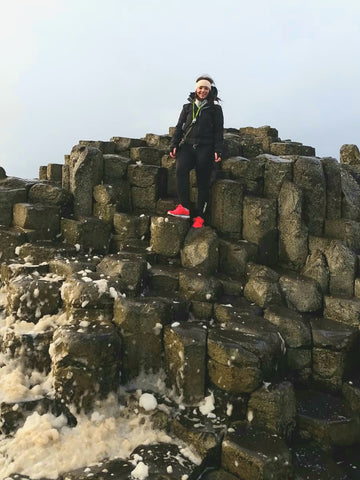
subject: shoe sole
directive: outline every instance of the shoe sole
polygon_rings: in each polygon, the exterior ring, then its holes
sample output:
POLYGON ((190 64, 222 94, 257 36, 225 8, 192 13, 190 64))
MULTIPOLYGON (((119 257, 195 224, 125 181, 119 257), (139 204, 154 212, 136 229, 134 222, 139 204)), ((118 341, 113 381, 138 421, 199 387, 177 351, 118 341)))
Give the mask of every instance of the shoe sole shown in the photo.
POLYGON ((169 215, 180 218, 190 218, 190 215, 181 215, 175 214, 168 212, 167 212, 169 215))

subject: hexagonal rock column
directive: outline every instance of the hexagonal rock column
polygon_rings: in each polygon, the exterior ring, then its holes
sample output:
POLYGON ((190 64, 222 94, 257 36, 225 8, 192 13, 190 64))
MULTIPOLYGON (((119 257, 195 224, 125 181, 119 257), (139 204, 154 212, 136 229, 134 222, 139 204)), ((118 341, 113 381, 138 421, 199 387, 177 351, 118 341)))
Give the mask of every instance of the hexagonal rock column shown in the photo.
POLYGON ((228 330, 222 330, 217 328, 209 330, 208 343, 208 374, 212 383, 221 389, 233 393, 249 393, 258 388, 262 380, 261 363, 258 355, 258 349, 260 344, 259 339, 240 332, 228 330))
POLYGON ((103 173, 103 153, 98 149, 90 146, 80 145, 76 145, 72 149, 68 163, 69 173, 69 188, 74 198, 74 213, 76 217, 85 216, 91 216, 93 209, 93 186, 101 184, 103 173))
POLYGON ((359 148, 354 144, 344 144, 340 149, 340 163, 342 164, 346 164, 358 167, 360 167, 360 155, 359 148))
POLYGON ((341 389, 345 375, 349 372, 354 365, 356 357, 356 348, 358 337, 358 330, 354 327, 321 317, 310 320, 312 332, 313 344, 313 378, 316 383, 330 390, 336 391, 341 389))
POLYGON ((152 217, 150 230, 151 234, 150 245, 154 252, 164 257, 175 257, 179 254, 184 242, 185 237, 188 231, 189 225, 189 220, 173 217, 152 217))
POLYGON ((322 307, 323 300, 322 293, 318 284, 315 280, 306 277, 290 274, 286 275, 282 275, 279 280, 280 289, 285 299, 287 307, 302 313, 319 311, 322 307))
POLYGON ((360 323, 360 299, 356 298, 346 298, 342 297, 324 296, 324 317, 334 320, 338 322, 353 326, 359 329, 360 323))
POLYGON ((219 180, 214 183, 211 194, 211 225, 222 233, 237 239, 241 238, 242 227, 243 195, 243 186, 240 182, 231 180, 219 180))
POLYGON ((184 403, 192 405, 197 403, 203 399, 205 391, 206 365, 206 345, 207 331, 200 323, 194 322, 184 322, 165 327, 164 336, 165 359, 167 375, 169 384, 174 387, 177 394, 184 403))
POLYGON ((282 304, 282 299, 279 286, 279 274, 268 267, 254 264, 251 264, 248 269, 248 279, 244 291, 244 296, 249 300, 261 307, 266 307, 275 304, 282 304))
POLYGON ((24 203, 16 203, 13 208, 13 224, 26 230, 34 230, 36 235, 36 240, 50 240, 55 238, 60 232, 60 209, 57 205, 43 204, 38 203, 34 204, 24 203))
POLYGON ((283 440, 267 431, 244 423, 236 427, 225 435, 222 447, 222 467, 226 470, 241 478, 248 480, 268 479, 275 478, 273 479, 289 480, 293 478, 291 462, 291 453, 283 440))
POLYGON ((195 269, 207 273, 212 274, 216 272, 218 268, 219 249, 218 248, 218 238, 215 232, 209 227, 205 227, 200 229, 190 229, 185 238, 183 247, 181 251, 181 258, 182 266, 195 269))
POLYGON ((296 426, 296 400, 293 386, 290 382, 284 381, 284 382, 263 386, 251 394, 248 405, 248 412, 247 417, 252 419, 250 424, 262 427, 273 432, 288 441, 292 439, 293 432, 296 426))
POLYGON ((17 203, 26 202, 26 188, 10 189, 4 189, 0 188, 0 225, 7 227, 11 226, 13 218, 13 205, 17 203))
POLYGON ((294 183, 300 187, 303 192, 305 200, 304 206, 305 220, 310 234, 317 235, 322 235, 326 211, 326 185, 324 173, 320 159, 313 157, 299 157, 294 164, 294 183))
POLYGON ((334 446, 343 446, 355 444, 359 441, 360 430, 358 419, 349 408, 342 398, 336 395, 308 389, 297 392, 297 425, 300 438, 317 442, 324 449, 328 449, 334 446))
POLYGON ((116 391, 120 381, 121 349, 121 339, 111 322, 102 321, 93 323, 83 322, 79 325, 65 325, 60 327, 55 331, 52 345, 50 347, 50 353, 52 360, 52 370, 56 393, 60 398, 68 404, 73 402, 79 409, 83 408, 86 412, 90 410, 96 398, 104 398, 112 391, 116 391))
POLYGON ((80 220, 76 220, 67 218, 62 218, 61 223, 61 228, 65 241, 71 245, 75 245, 80 249, 87 251, 89 250, 95 252, 104 254, 108 252, 110 242, 111 226, 109 222, 93 217, 85 217, 80 220))
POLYGON ((97 272, 112 278, 117 279, 118 283, 118 289, 122 292, 133 296, 139 294, 144 281, 144 278, 147 271, 147 265, 145 259, 140 255, 132 253, 120 253, 106 256, 100 261, 96 268, 97 272))
POLYGON ((279 217, 278 223, 279 231, 279 256, 281 262, 297 270, 299 270, 305 263, 308 253, 308 230, 303 220, 303 195, 301 189, 293 183, 289 182, 284 182, 279 193, 279 207, 278 205, 279 217))
POLYGON ((227 274, 233 279, 240 280, 244 280, 246 272, 246 268, 249 261, 253 261, 256 259, 257 249, 257 245, 241 240, 237 242, 231 242, 220 239, 219 244, 219 268, 220 272, 227 274))
POLYGON ((143 372, 157 372, 162 367, 163 341, 163 326, 172 321, 172 313, 168 303, 164 299, 153 297, 140 297, 131 299, 120 297, 114 302, 114 322, 118 328, 123 341, 123 374, 122 381, 127 381, 137 376, 143 372))
POLYGON ((329 291, 332 296, 346 296, 351 297, 354 293, 354 289, 355 275, 357 263, 357 257, 354 252, 339 241, 334 240, 325 251, 326 259, 328 264, 330 276, 329 277, 329 291))
POLYGON ((341 175, 339 162, 334 158, 330 157, 321 158, 321 161, 325 177, 326 185, 326 218, 331 220, 340 219, 341 217, 341 199, 342 195, 341 188, 341 175))
POLYGON ((290 158, 283 158, 273 155, 265 154, 258 157, 258 158, 262 158, 265 162, 264 183, 264 193, 266 197, 273 198, 277 198, 281 189, 282 184, 286 181, 292 181, 293 173, 293 166, 294 160, 290 158))
POLYGON ((47 276, 39 278, 37 275, 33 275, 20 276, 10 280, 7 286, 7 301, 6 310, 9 315, 11 314, 20 319, 35 323, 44 315, 57 313, 60 305, 60 291, 61 283, 56 276, 49 274, 47 276))
POLYGON ((277 218, 277 203, 275 199, 270 199, 258 197, 245 196, 243 206, 243 238, 248 241, 258 245, 258 261, 263 264, 270 265, 275 264, 278 259, 278 241, 277 218))

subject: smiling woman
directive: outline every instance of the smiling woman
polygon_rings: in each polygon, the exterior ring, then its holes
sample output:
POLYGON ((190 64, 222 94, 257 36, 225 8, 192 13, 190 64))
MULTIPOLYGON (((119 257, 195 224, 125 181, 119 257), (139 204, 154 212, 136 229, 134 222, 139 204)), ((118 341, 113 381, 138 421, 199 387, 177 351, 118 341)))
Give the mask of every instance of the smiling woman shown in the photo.
POLYGON ((222 109, 219 103, 218 92, 213 80, 209 75, 203 75, 197 78, 195 92, 190 94, 188 103, 183 106, 172 140, 170 151, 170 156, 176 159, 176 173, 179 204, 174 210, 169 210, 168 214, 178 217, 187 218, 191 216, 193 220, 193 228, 202 228, 210 196, 210 180, 215 164, 221 161, 223 146, 223 116, 222 109), (189 173, 193 168, 196 172, 198 193, 197 204, 195 208, 191 207, 190 200, 189 173))

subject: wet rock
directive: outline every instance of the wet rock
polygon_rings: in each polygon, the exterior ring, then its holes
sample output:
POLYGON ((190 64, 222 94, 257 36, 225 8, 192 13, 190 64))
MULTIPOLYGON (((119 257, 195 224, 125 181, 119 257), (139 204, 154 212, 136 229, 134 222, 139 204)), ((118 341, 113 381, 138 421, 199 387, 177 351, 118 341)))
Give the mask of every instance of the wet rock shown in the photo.
POLYGON ((127 381, 139 375, 142 371, 147 372, 157 372, 163 364, 162 354, 163 350, 163 329, 165 325, 172 322, 173 316, 171 309, 167 301, 163 299, 155 297, 139 297, 135 299, 119 297, 114 304, 114 323, 118 328, 123 341, 123 354, 122 358, 123 368, 123 380, 127 381))
POLYGON ((99 257, 87 255, 80 255, 76 257, 64 257, 60 256, 52 260, 50 260, 48 264, 50 272, 58 275, 64 277, 70 277, 74 274, 80 272, 87 273, 96 271, 96 265, 100 262, 101 258, 99 257))
POLYGON ((183 247, 181 251, 181 262, 183 267, 188 268, 192 268, 205 273, 212 274, 216 272, 218 268, 219 249, 218 246, 219 241, 215 231, 209 227, 205 227, 200 229, 190 229, 185 238, 183 247))
MULTIPOLYGON (((279 362, 281 357, 281 341, 278 334, 270 323, 252 316, 251 321, 242 321, 234 322, 220 329, 217 326, 209 331, 208 347, 210 360, 217 361, 216 365, 209 361, 209 369, 213 367, 213 375, 209 374, 214 384, 223 390, 227 390, 221 375, 222 369, 224 376, 227 371, 227 377, 230 383, 234 381, 236 385, 242 385, 245 383, 251 385, 250 390, 254 384, 257 389, 256 382, 262 378, 269 379, 273 378, 279 366, 279 362), (235 374, 236 368, 249 366, 247 376, 238 378, 235 374), (260 369, 260 373, 255 370, 260 369)), ((245 390, 238 390, 230 389, 228 390, 237 393, 241 393, 245 390)))
POLYGON ((151 236, 150 245, 153 251, 165 257, 175 257, 179 254, 184 242, 189 226, 189 221, 185 219, 181 219, 173 217, 152 217, 151 220, 151 228, 150 226, 151 236))
POLYGON ((357 261, 357 258, 354 252, 340 242, 335 240, 333 240, 325 252, 326 258, 328 264, 330 276, 329 289, 330 294, 334 296, 352 296, 354 291, 354 284, 357 261))
POLYGON ((315 312, 321 309, 322 305, 322 293, 317 282, 307 277, 287 274, 288 275, 282 275, 279 280, 280 289, 285 299, 287 307, 303 313, 306 312, 315 312))
POLYGON ((62 218, 61 223, 61 230, 64 237, 65 241, 71 245, 78 245, 79 249, 100 253, 107 253, 109 249, 111 228, 110 224, 106 221, 93 217, 87 217, 80 220, 75 220, 67 218, 62 218))
POLYGON ((356 298, 346 298, 342 297, 324 296, 324 317, 342 323, 353 326, 358 328, 360 324, 360 300, 356 298))
POLYGON ((8 260, 16 258, 16 252, 19 246, 26 242, 26 234, 22 231, 18 229, 5 229, 0 226, 0 240, 1 246, 0 255, 0 259, 2 262, 8 260))
POLYGON ((179 278, 180 296, 188 300, 192 300, 206 302, 215 302, 221 294, 221 283, 216 277, 212 277, 189 270, 184 270, 179 273, 179 278))
POLYGON ((125 292, 126 294, 135 295, 139 294, 147 271, 147 267, 146 260, 140 255, 129 253, 119 253, 106 256, 99 262, 96 268, 97 272, 101 275, 116 279, 118 283, 118 288, 121 292, 125 292))
POLYGON ((16 250, 16 254, 25 261, 39 264, 45 262, 49 263, 49 261, 59 257, 76 255, 77 250, 74 245, 68 245, 63 243, 51 242, 43 241, 45 242, 36 242, 35 244, 27 243, 21 243, 16 250))
POLYGON ((292 449, 293 455, 293 467, 296 479, 301 480, 318 480, 323 478, 329 480, 348 480, 348 478, 344 471, 333 459, 329 453, 325 452, 317 445, 313 443, 306 442, 306 443, 297 445, 292 449))
POLYGON ((53 329, 48 330, 41 332, 32 332, 30 329, 29 333, 24 333, 16 334, 13 330, 9 329, 3 336, 0 346, 0 351, 8 355, 12 358, 21 358, 28 368, 42 372, 49 373, 51 366, 51 360, 49 354, 49 347, 52 341, 53 335, 53 329))
POLYGON ((337 396, 330 394, 309 390, 297 392, 298 429, 300 437, 305 440, 314 440, 324 449, 328 449, 333 446, 339 446, 350 445, 360 440, 360 427, 358 419, 351 413, 343 401, 337 396))
POLYGON ((271 306, 266 309, 264 313, 264 318, 276 326, 282 337, 285 341, 287 347, 295 348, 304 347, 310 348, 311 344, 311 334, 308 322, 305 319, 301 314, 283 306, 271 306))
POLYGON ((248 301, 243 297, 241 297, 236 299, 233 303, 214 303, 214 312, 215 318, 219 324, 230 325, 234 322, 236 323, 240 322, 244 324, 247 319, 248 321, 246 322, 250 327, 253 322, 253 317, 261 317, 263 314, 263 309, 254 304, 248 301))
POLYGON ((74 403, 78 409, 90 410, 96 398, 105 398, 111 391, 115 391, 119 387, 121 359, 121 339, 112 323, 106 321, 93 323, 84 321, 77 325, 65 325, 60 327, 55 331, 52 344, 50 348, 50 353, 52 360, 52 374, 54 378, 54 384, 57 396, 67 404, 74 403))
POLYGON ((320 317, 320 318, 311 319, 311 325, 313 340, 313 379, 325 388, 335 391, 341 389, 344 377, 353 365, 355 349, 357 347, 358 335, 358 331, 353 327, 320 317))
POLYGON ((119 285, 116 282, 116 280, 106 279, 100 276, 99 274, 87 271, 74 274, 72 277, 67 278, 62 286, 61 295, 66 308, 81 308, 104 309, 111 309, 114 301, 120 291, 119 285))
POLYGON ((103 154, 99 149, 92 146, 79 145, 73 146, 68 163, 69 171, 69 187, 74 199, 74 211, 75 217, 88 216, 92 215, 93 205, 93 187, 100 184, 102 180, 103 166, 103 154))
POLYGON ((164 332, 164 345, 166 369, 169 383, 174 387, 176 392, 185 404, 194 404, 203 399, 205 391, 206 359, 206 345, 207 331, 201 323, 193 322, 185 322, 180 324, 176 323, 170 326, 165 327, 164 332))
POLYGON ((236 476, 240 478, 245 478, 248 480, 256 480, 260 478, 275 478, 285 480, 292 478, 292 463, 291 454, 284 441, 268 432, 245 424, 234 426, 234 431, 228 432, 224 438, 222 448, 222 467, 236 476))
POLYGON ((263 264, 272 265, 276 263, 278 259, 278 233, 276 221, 277 207, 276 200, 258 197, 244 196, 243 219, 243 238, 248 241, 258 245, 258 261, 263 264))
POLYGON ((7 286, 7 303, 6 310, 9 315, 11 314, 20 319, 36 323, 44 315, 57 313, 60 305, 60 293, 61 281, 49 274, 44 277, 39 277, 33 274, 31 275, 17 277, 10 281, 7 286))
POLYGON ((226 419, 215 415, 211 409, 201 411, 206 406, 201 404, 199 408, 187 407, 184 411, 178 412, 172 422, 172 433, 188 445, 191 445, 202 460, 206 460, 206 466, 220 467, 220 456, 221 442, 226 429, 226 419))
POLYGON ((279 195, 278 205, 279 217, 278 221, 279 235, 279 257, 280 261, 292 268, 298 270, 304 265, 308 254, 308 230, 304 220, 304 203, 303 194, 301 188, 294 183, 285 181, 282 185, 279 195))
POLYGON ((245 286, 244 295, 248 300, 263 308, 275 304, 282 304, 282 299, 279 286, 279 275, 273 270, 265 266, 252 265, 248 270, 248 280, 245 286))
POLYGON ((230 276, 232 279, 243 280, 245 279, 247 265, 249 261, 255 260, 257 252, 257 245, 241 240, 236 242, 232 242, 221 239, 219 241, 219 270, 230 276))
POLYGON ((25 276, 30 274, 41 276, 47 274, 49 271, 49 264, 45 262, 41 264, 34 264, 22 262, 17 263, 3 263, 1 266, 1 280, 3 284, 7 284, 16 277, 21 276, 25 276))
POLYGON ((214 330, 210 329, 208 343, 208 353, 209 357, 208 366, 208 374, 211 381, 219 388, 236 394, 241 393, 249 393, 255 390, 260 384, 262 379, 261 364, 260 360, 256 354, 262 346, 260 339, 246 334, 227 330, 214 330))
POLYGON ((238 239, 241 238, 243 213, 243 187, 241 183, 233 180, 223 179, 225 180, 219 180, 214 183, 212 188, 211 205, 211 226, 215 228, 221 233, 230 237, 238 239))
POLYGON ((359 414, 360 412, 360 382, 358 376, 352 376, 344 382, 342 386, 342 393, 354 413, 359 414))
POLYGON ((118 480, 128 480, 132 471, 134 470, 134 465, 130 461, 126 461, 122 459, 116 459, 112 460, 105 460, 89 467, 83 467, 63 474, 62 476, 63 480, 87 480, 91 478, 95 480, 112 480, 115 478, 118 480))
MULTIPOLYGON (((203 469, 202 465, 192 461, 187 454, 186 450, 172 443, 157 443, 159 444, 140 445, 133 451, 130 457, 130 461, 135 465, 139 462, 139 456, 143 459, 140 461, 148 467, 148 475, 149 480, 169 480, 194 479, 198 478, 203 469)), ((131 469, 134 470, 135 466, 131 469)))
POLYGON ((151 267, 149 273, 149 279, 151 294, 168 295, 172 295, 178 293, 179 289, 179 268, 173 266, 163 265, 155 265, 151 267))
POLYGON ((308 228, 309 234, 316 235, 322 235, 326 211, 326 186, 324 173, 320 159, 313 157, 303 157, 298 157, 294 165, 294 181, 303 191, 305 200, 304 205, 305 222, 308 228))
POLYGON ((247 417, 252 419, 250 424, 263 427, 272 432, 289 441, 291 440, 296 426, 296 400, 293 385, 289 382, 282 382, 269 385, 266 384, 251 394, 248 405, 248 412, 247 417))

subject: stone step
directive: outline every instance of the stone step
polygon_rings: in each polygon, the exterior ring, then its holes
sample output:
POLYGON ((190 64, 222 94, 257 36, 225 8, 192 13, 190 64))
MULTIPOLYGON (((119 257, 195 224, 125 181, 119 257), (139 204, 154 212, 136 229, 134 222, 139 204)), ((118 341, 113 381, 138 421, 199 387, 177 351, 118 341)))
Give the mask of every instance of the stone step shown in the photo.
POLYGON ((324 449, 329 449, 336 446, 348 446, 360 442, 360 425, 358 417, 352 412, 347 404, 341 396, 337 396, 329 393, 307 389, 296 391, 297 407, 297 422, 299 437, 305 440, 312 440, 318 443, 324 449))
POLYGON ((55 239, 60 232, 60 207, 56 205, 44 204, 38 203, 34 204, 26 203, 16 203, 13 208, 13 225, 22 228, 25 232, 29 230, 37 232, 34 240, 48 240, 55 239))
POLYGON ((241 423, 230 428, 224 438, 222 445, 222 468, 241 479, 252 480, 256 480, 262 478, 271 478, 285 480, 289 480, 293 478, 291 453, 284 441, 267 431, 262 429, 253 427, 245 423, 241 423))

